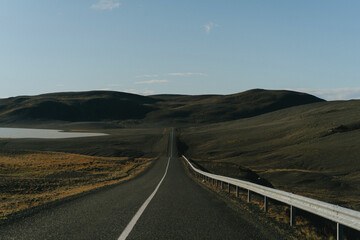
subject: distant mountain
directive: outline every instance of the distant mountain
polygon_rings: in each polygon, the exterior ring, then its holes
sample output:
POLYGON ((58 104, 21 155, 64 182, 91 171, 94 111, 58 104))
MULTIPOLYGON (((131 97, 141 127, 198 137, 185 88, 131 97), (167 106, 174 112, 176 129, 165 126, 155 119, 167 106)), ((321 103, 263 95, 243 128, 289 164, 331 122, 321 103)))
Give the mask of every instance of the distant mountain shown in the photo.
MULTIPOLYGON (((348 101, 335 101, 315 103, 287 108, 254 117, 250 119, 241 119, 225 122, 219 122, 212 124, 200 124, 186 128, 180 128, 177 135, 178 139, 178 151, 193 160, 203 169, 213 173, 242 179, 269 186, 270 184, 276 188, 328 202, 360 211, 360 100, 352 100, 348 101)), ((285 99, 295 95, 286 95, 285 99)))
POLYGON ((209 123, 227 121, 251 117, 278 110, 285 108, 324 101, 324 100, 308 94, 291 91, 254 89, 240 93, 228 95, 203 95, 197 96, 175 95, 164 95, 152 96, 153 99, 162 100, 156 104, 158 110, 150 112, 146 118, 159 121, 166 119, 175 119, 178 121, 186 122, 209 123))
POLYGON ((90 92, 74 92, 45 94, 31 97, 25 96, 11 98, 0 100, 0 117, 5 119, 16 120, 51 120, 74 121, 88 121, 111 120, 143 119, 147 113, 156 110, 152 105, 158 100, 147 97, 131 94, 118 92, 104 91, 92 91, 90 92))
POLYGON ((250 117, 277 110, 289 107, 325 101, 314 96, 308 94, 290 91, 280 91, 255 89, 240 93, 229 95, 200 95, 196 96, 182 95, 165 95, 143 96, 133 94, 109 91, 71 92, 46 94, 35 96, 22 96, 5 99, 0 99, 0 121, 4 122, 53 120, 74 122, 85 121, 118 120, 136 120, 146 123, 160 122, 173 123, 206 123, 226 121, 250 117))

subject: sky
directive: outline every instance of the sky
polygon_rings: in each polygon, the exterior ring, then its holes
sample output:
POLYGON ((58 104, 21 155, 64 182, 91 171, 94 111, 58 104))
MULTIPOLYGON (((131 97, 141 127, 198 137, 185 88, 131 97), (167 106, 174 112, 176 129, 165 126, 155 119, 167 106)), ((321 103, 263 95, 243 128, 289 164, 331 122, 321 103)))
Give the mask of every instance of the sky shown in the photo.
POLYGON ((281 0, 176 0, 50 0, 0 0, 0 98, 22 95, 34 95, 51 92, 105 90, 129 92, 143 95, 164 94, 231 94, 255 88, 272 89, 286 89, 310 93, 328 100, 360 99, 360 1, 308 0, 297 1, 281 0))

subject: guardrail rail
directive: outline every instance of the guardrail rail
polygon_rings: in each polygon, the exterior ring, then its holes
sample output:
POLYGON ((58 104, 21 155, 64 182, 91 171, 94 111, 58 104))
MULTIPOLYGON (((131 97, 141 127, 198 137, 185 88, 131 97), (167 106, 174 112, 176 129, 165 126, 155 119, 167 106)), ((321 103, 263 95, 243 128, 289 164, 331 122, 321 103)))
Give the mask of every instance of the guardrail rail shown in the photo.
POLYGON ((228 190, 230 193, 230 186, 236 186, 236 196, 239 197, 239 188, 248 190, 248 202, 251 202, 251 193, 253 192, 258 194, 264 196, 264 211, 266 212, 268 208, 268 199, 272 199, 286 204, 290 206, 290 226, 294 225, 295 217, 295 207, 330 220, 337 224, 337 240, 343 240, 343 226, 345 226, 360 231, 360 212, 328 203, 287 192, 267 187, 253 183, 241 180, 205 172, 194 167, 186 157, 182 155, 183 159, 187 162, 191 169, 198 175, 208 181, 216 181, 216 185, 220 184, 222 189, 224 188, 223 183, 228 184, 228 190))

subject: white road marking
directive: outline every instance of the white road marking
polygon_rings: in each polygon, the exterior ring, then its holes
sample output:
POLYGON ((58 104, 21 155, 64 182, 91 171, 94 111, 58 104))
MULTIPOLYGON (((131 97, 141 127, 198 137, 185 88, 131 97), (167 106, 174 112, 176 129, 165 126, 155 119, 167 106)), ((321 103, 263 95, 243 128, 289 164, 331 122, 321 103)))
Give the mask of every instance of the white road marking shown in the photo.
POLYGON ((170 153, 170 157, 172 157, 173 153, 173 143, 174 129, 172 129, 171 136, 171 141, 170 150, 171 148, 170 153))
POLYGON ((169 164, 170 162, 170 158, 169 156, 165 173, 164 175, 157 186, 154 191, 143 204, 134 216, 122 233, 118 239, 119 240, 125 240, 128 236, 139 219, 150 202, 155 195, 164 179, 167 173, 169 164))
POLYGON ((157 192, 160 186, 167 174, 171 156, 172 156, 172 151, 173 151, 172 147, 173 145, 173 132, 172 130, 171 139, 171 145, 170 156, 168 159, 168 160, 164 176, 162 178, 157 186, 153 192, 143 204, 139 209, 127 226, 122 233, 118 239, 119 240, 125 240, 128 236, 139 219, 145 210, 148 205, 151 201, 157 192))

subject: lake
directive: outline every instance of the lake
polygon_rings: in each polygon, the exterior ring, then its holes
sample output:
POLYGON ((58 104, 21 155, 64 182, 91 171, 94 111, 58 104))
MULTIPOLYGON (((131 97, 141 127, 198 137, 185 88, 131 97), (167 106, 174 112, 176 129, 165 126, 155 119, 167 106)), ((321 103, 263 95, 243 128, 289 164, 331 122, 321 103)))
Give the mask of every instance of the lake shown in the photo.
POLYGON ((43 129, 20 128, 1 128, 0 126, 0 138, 34 138, 51 139, 72 138, 85 137, 104 136, 109 134, 102 133, 98 133, 78 132, 65 132, 61 130, 43 129))

